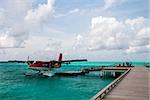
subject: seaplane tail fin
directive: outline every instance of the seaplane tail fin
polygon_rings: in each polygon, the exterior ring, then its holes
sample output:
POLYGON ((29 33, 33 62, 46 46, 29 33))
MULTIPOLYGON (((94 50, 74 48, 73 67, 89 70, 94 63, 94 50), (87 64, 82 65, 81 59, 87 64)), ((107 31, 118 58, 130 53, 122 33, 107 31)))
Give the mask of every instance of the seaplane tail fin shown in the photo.
POLYGON ((62 60, 62 53, 60 53, 59 57, 58 62, 61 62, 62 60))
POLYGON ((62 59, 62 53, 59 54, 58 62, 58 66, 61 67, 62 59))

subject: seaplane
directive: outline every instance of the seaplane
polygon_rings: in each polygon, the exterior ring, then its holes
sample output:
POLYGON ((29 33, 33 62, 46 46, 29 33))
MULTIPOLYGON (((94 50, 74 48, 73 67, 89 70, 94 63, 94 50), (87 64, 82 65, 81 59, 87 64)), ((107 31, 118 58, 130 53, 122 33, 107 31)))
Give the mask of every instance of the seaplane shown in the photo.
POLYGON ((70 64, 72 62, 76 62, 87 61, 87 59, 82 59, 68 60, 62 60, 62 53, 60 53, 59 56, 58 61, 54 60, 46 61, 36 61, 28 60, 26 61, 28 65, 28 69, 34 70, 39 72, 35 73, 31 72, 24 74, 27 76, 31 76, 35 74, 40 74, 41 75, 50 77, 55 75, 55 73, 51 71, 53 71, 53 70, 61 67, 62 63, 70 64))

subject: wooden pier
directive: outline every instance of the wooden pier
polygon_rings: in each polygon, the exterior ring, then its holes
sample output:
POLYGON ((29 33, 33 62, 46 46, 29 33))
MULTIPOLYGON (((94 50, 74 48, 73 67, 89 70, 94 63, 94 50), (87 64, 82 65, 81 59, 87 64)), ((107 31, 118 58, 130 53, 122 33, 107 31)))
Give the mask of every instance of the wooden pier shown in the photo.
POLYGON ((129 69, 123 74, 107 86, 99 92, 94 96, 90 99, 93 100, 149 100, 149 81, 150 77, 149 76, 149 72, 148 68, 144 67, 134 67, 130 69, 129 69))
POLYGON ((85 72, 79 71, 67 71, 65 72, 59 72, 55 73, 55 75, 62 76, 72 76, 85 75, 85 72))
POLYGON ((131 67, 103 67, 99 66, 101 67, 97 67, 85 68, 81 69, 82 72, 87 72, 85 71, 89 72, 92 71, 96 71, 109 70, 113 71, 114 70, 128 70, 129 68, 133 68, 131 67))

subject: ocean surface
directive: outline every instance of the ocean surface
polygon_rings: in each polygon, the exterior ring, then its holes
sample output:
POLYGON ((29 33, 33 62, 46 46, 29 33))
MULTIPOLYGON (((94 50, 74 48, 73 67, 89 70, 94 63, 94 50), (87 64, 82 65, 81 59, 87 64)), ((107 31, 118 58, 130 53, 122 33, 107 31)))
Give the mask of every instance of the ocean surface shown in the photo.
MULTIPOLYGON (((55 76, 47 78, 37 75, 36 75, 29 77, 28 77, 23 74, 32 70, 27 69, 27 64, 19 63, 0 63, 0 100, 88 100, 93 96, 99 91, 114 80, 114 78, 102 78, 98 77, 98 73, 91 73, 90 75, 82 76, 73 76, 67 77, 59 76, 55 76)), ((81 62, 79 63, 63 64, 61 68, 59 69, 54 70, 54 72, 69 71, 76 71, 81 69, 81 68, 97 66, 104 65, 109 67, 111 65, 119 63, 120 62, 81 62)), ((134 65, 144 65, 144 62, 135 62, 134 65)))

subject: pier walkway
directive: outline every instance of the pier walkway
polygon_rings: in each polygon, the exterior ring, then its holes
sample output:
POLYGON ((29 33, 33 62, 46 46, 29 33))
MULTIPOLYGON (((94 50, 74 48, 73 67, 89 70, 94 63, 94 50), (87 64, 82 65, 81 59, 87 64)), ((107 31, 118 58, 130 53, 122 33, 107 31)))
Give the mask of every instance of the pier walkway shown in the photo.
MULTIPOLYGON (((128 72, 120 82, 116 84, 115 85, 111 90, 111 87, 109 87, 114 85, 112 84, 110 84, 110 85, 106 87, 90 99, 95 100, 103 100, 101 99, 106 100, 149 100, 150 91, 149 84, 150 77, 149 76, 149 72, 148 68, 144 67, 134 67, 129 71, 131 72, 128 72), (106 95, 101 98, 102 93, 104 95, 106 95)), ((116 82, 111 82, 114 83, 116 82)))
POLYGON ((97 67, 85 68, 81 69, 82 72, 88 72, 95 71, 99 71, 106 70, 104 71, 108 70, 112 71, 115 70, 113 71, 118 70, 128 70, 129 68, 133 68, 131 67, 103 67, 99 66, 101 67, 97 67))

